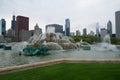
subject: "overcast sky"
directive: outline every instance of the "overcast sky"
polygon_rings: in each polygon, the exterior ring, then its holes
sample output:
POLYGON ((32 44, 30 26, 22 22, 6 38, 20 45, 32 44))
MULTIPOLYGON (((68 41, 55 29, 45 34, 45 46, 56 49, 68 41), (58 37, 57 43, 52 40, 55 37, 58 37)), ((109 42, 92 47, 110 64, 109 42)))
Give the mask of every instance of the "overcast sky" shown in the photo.
POLYGON ((70 19, 71 25, 71 31, 81 30, 81 33, 83 28, 87 28, 88 34, 91 30, 95 31, 95 25, 98 21, 100 25, 100 28, 105 28, 108 21, 109 20, 111 20, 113 24, 113 32, 115 32, 115 12, 120 10, 120 0, 0 0, 0 19, 3 18, 5 18, 7 22, 7 28, 8 30, 11 26, 11 21, 13 13, 15 12, 15 16, 20 15, 29 17, 30 23, 29 22, 30 30, 33 29, 34 29, 35 24, 38 23, 39 27, 43 29, 43 31, 44 33, 45 25, 49 24, 53 24, 56 23, 64 26, 65 24, 65 19, 68 18, 70 19))

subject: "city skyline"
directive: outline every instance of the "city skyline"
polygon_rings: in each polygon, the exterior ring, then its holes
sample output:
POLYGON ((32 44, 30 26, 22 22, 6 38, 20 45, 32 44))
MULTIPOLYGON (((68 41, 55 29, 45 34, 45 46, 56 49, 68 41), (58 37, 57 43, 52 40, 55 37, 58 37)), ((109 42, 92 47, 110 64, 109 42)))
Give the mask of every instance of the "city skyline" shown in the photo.
POLYGON ((29 17, 30 19, 30 30, 33 29, 37 22, 39 26, 39 27, 43 29, 43 32, 45 32, 45 25, 50 24, 59 24, 64 26, 64 31, 65 29, 65 24, 64 20, 67 18, 69 18, 71 21, 71 32, 78 30, 80 30, 82 34, 82 32, 83 28, 87 28, 87 30, 88 34, 92 29, 95 33, 96 27, 96 23, 99 22, 100 26, 100 28, 107 28, 107 22, 110 20, 112 22, 113 26, 113 33, 115 33, 115 12, 120 10, 120 5, 119 7, 120 1, 118 0, 114 1, 106 0, 61 0, 59 1, 55 0, 49 1, 51 0, 19 0, 1 0, 0 7, 1 15, 0 13, 0 18, 4 18, 6 21, 6 27, 7 29, 11 28, 11 23, 12 17, 15 13, 16 16, 20 15, 29 17))

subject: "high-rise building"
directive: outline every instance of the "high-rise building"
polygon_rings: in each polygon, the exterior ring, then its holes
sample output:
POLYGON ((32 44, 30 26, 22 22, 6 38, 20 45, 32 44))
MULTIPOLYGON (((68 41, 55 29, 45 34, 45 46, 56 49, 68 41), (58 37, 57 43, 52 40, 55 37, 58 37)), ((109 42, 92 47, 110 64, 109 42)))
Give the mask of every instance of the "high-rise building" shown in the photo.
POLYGON ((34 34, 40 36, 38 35, 42 34, 42 29, 40 28, 39 27, 37 23, 34 28, 34 34))
POLYGON ((19 37, 19 41, 28 41, 31 36, 34 36, 31 34, 34 34, 30 32, 32 31, 28 31, 23 29, 23 30, 20 31, 19 34, 20 32, 19 37))
POLYGON ((112 22, 109 20, 107 24, 107 31, 111 38, 112 36, 112 22))
POLYGON ((7 37, 11 38, 12 41, 15 41, 15 30, 12 29, 8 29, 7 33, 7 37))
POLYGON ((94 36, 95 35, 93 31, 89 31, 91 32, 87 35, 90 36, 94 36))
POLYGON ((67 19, 65 21, 65 34, 66 36, 70 36, 70 21, 71 20, 67 19))
POLYGON ((0 35, 1 35, 5 36, 6 34, 6 23, 5 19, 1 19, 0 22, 0 35))
POLYGON ((99 23, 96 23, 96 35, 98 38, 100 34, 99 29, 99 23))
POLYGON ((15 30, 16 36, 16 41, 20 41, 20 33, 22 30, 27 31, 29 30, 29 18, 27 17, 21 16, 17 16, 17 17, 16 21, 17 19, 16 24, 16 32, 15 30))
POLYGON ((70 32, 70 36, 75 36, 75 33, 74 32, 70 32))
POLYGON ((62 33, 63 35, 63 25, 55 24, 48 24, 50 25, 46 25, 46 33, 52 32, 55 33, 62 33))
POLYGON ((76 36, 80 36, 81 34, 79 30, 76 30, 76 36))
POLYGON ((11 23, 11 29, 15 31, 16 25, 15 15, 13 15, 11 23))
POLYGON ((87 29, 85 27, 83 30, 83 36, 87 36, 87 29))
POLYGON ((0 37, 2 34, 2 21, 0 19, 0 37))
POLYGON ((120 11, 116 11, 118 12, 115 12, 115 19, 116 31, 116 38, 119 38, 120 40, 120 11))

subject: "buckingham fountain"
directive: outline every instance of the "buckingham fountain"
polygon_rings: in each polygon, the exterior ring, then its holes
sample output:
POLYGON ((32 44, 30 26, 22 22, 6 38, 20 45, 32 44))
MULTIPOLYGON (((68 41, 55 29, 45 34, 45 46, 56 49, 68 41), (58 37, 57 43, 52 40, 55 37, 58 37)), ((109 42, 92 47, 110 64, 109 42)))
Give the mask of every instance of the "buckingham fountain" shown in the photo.
MULTIPOLYGON (((81 41, 77 43, 76 44, 72 38, 65 36, 59 33, 55 33, 55 29, 53 28, 48 28, 47 33, 45 34, 39 34, 37 33, 32 36, 27 42, 11 43, 8 44, 12 46, 12 50, 6 50, 0 49, 0 67, 14 66, 19 65, 28 64, 32 63, 45 61, 57 59, 65 59, 70 58, 75 59, 79 59, 83 60, 88 59, 94 60, 103 59, 109 59, 107 60, 116 59, 120 59, 120 50, 116 48, 116 46, 111 44, 110 37, 109 35, 106 35, 103 40, 103 42, 92 45, 85 42, 81 40, 81 41), (47 53, 50 53, 47 55, 37 55, 41 49, 46 50, 47 48, 47 53), (35 56, 27 56, 25 55, 30 53, 31 54, 31 52, 28 52, 26 53, 26 50, 29 49, 29 48, 33 50, 34 53, 32 53, 35 56), (90 48, 89 50, 85 50, 83 49, 86 45, 90 48), (42 45, 44 46, 41 46, 42 45)), ((42 53, 41 51, 40 53, 42 53)))

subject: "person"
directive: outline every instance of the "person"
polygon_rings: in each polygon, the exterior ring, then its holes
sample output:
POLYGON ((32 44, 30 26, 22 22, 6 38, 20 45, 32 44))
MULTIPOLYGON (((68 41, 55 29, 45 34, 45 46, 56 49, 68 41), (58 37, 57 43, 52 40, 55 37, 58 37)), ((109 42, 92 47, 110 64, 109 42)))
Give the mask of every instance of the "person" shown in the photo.
POLYGON ((20 50, 19 54, 21 57, 22 54, 20 50))

